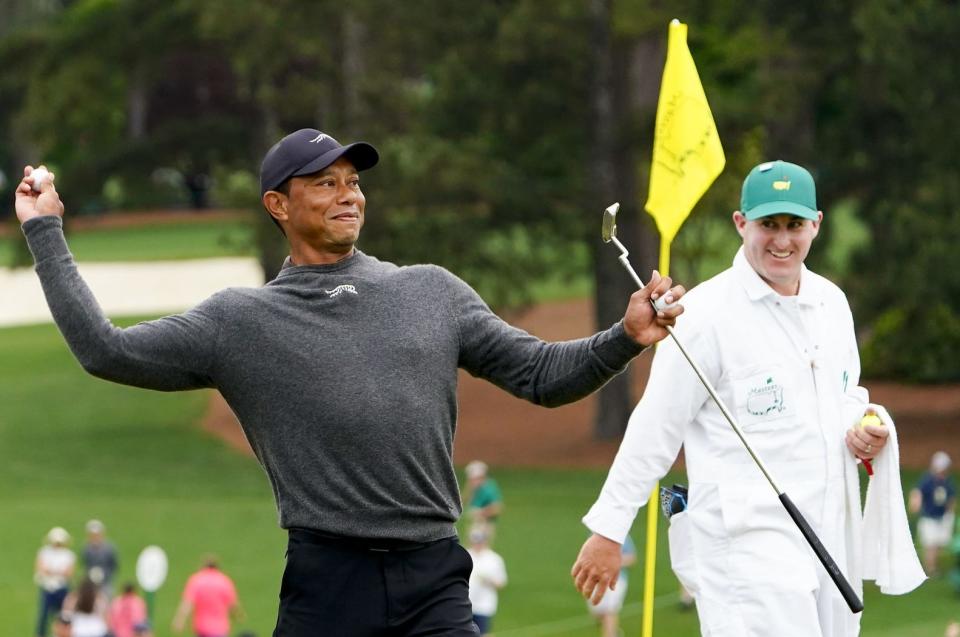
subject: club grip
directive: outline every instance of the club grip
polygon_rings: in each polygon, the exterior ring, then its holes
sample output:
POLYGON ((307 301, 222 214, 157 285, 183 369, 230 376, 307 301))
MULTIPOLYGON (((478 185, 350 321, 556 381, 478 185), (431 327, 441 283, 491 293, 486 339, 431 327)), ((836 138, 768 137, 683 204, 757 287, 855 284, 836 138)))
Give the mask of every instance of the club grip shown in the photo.
POLYGON ((780 493, 779 499, 823 565, 853 613, 860 613, 864 608, 863 604, 841 571, 808 523, 786 493, 780 493))

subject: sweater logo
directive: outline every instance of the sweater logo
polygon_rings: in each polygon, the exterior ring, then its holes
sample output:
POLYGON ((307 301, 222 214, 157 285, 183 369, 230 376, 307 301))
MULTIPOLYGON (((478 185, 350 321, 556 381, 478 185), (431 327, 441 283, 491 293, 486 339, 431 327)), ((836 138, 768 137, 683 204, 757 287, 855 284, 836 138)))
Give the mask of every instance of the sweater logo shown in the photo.
POLYGON ((358 293, 354 285, 348 284, 343 284, 338 286, 331 290, 324 289, 330 299, 338 296, 345 292, 357 295, 358 293))

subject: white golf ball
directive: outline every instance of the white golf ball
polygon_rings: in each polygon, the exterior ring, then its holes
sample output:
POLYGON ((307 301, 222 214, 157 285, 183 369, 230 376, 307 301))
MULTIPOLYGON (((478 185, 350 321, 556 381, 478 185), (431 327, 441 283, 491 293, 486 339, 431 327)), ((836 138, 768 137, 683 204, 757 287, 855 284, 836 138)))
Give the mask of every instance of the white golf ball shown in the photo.
POLYGON ((49 181, 50 179, 50 174, 48 170, 42 166, 38 168, 34 169, 30 175, 33 190, 39 192, 44 182, 49 181))
POLYGON ((654 306, 657 311, 662 311, 670 309, 676 307, 678 303, 674 302, 668 304, 665 300, 666 296, 658 297, 654 302, 654 306))

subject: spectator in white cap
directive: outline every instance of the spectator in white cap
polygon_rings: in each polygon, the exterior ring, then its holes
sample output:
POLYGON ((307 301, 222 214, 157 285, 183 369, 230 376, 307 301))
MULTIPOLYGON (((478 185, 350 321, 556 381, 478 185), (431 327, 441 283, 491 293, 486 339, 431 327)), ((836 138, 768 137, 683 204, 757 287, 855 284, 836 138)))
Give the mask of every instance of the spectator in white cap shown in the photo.
POLYGON ((952 540, 956 491, 952 478, 948 474, 951 463, 949 455, 943 451, 937 451, 931 458, 930 468, 910 494, 909 506, 911 513, 920 513, 917 528, 918 540, 923 552, 924 568, 928 576, 932 577, 939 574, 938 564, 941 550, 952 540))
POLYGON ((469 530, 469 553, 474 564, 469 580, 469 597, 471 602, 474 622, 477 626, 480 635, 489 635, 492 629, 492 623, 498 607, 498 591, 507 585, 507 574, 503 558, 489 547, 491 538, 489 527, 478 525, 469 530))
POLYGON ((106 527, 99 519, 91 519, 86 523, 87 541, 82 552, 82 558, 86 575, 94 583, 98 586, 108 599, 112 597, 113 589, 113 578, 118 566, 117 552, 113 543, 106 539, 106 527))
POLYGON ((46 637, 50 617, 56 616, 62 608, 64 600, 69 592, 69 584, 74 572, 76 556, 68 547, 71 540, 69 533, 61 527, 54 527, 47 533, 44 544, 37 554, 34 579, 40 588, 39 609, 36 631, 38 637, 46 637))

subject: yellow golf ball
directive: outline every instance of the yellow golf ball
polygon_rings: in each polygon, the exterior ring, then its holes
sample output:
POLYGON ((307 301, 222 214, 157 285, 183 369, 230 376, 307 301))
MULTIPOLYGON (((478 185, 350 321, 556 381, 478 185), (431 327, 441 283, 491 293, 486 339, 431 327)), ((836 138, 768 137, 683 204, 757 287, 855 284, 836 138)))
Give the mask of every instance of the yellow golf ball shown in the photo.
POLYGON ((884 426, 883 421, 875 414, 865 414, 859 424, 861 428, 871 425, 880 427, 884 426))

